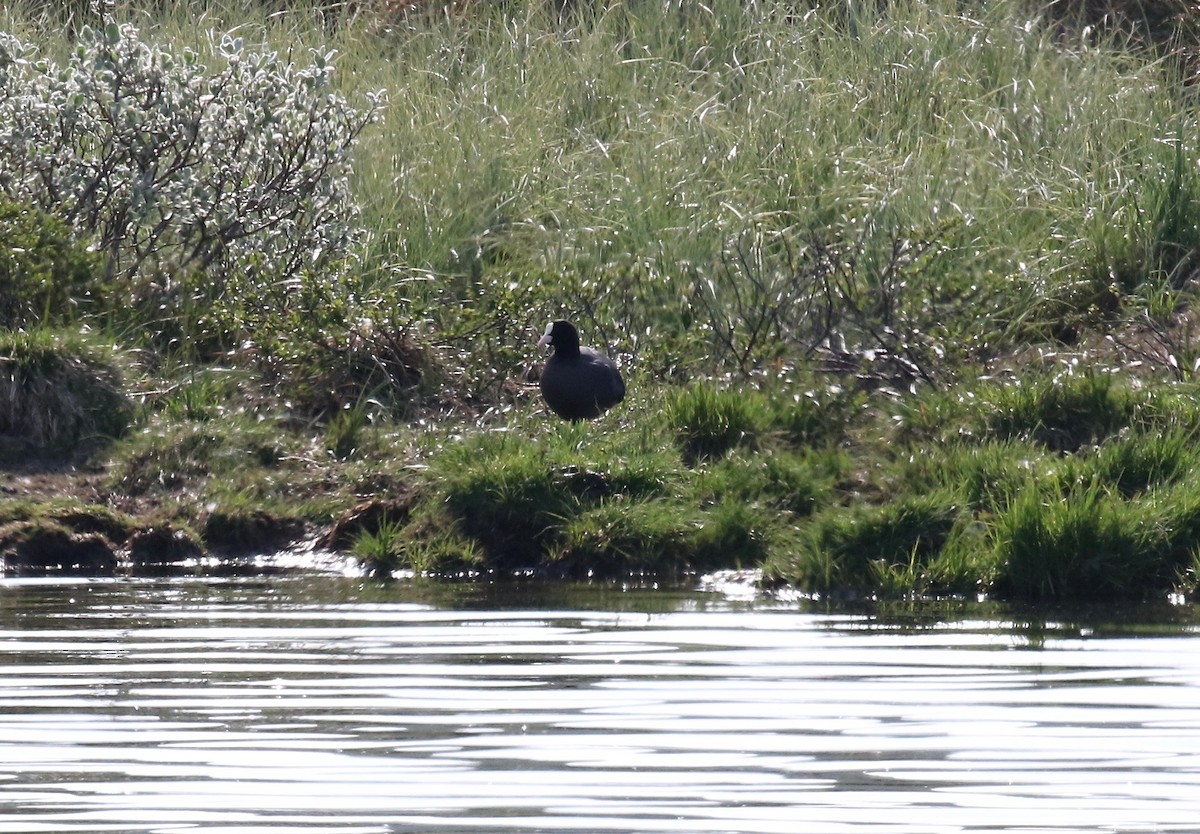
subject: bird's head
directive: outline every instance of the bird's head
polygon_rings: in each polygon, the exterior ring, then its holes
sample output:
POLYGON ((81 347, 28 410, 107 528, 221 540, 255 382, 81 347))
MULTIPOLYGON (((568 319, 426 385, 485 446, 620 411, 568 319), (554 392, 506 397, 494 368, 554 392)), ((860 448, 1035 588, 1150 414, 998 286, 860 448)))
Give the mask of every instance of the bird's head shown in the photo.
POLYGON ((557 353, 567 353, 578 352, 580 344, 578 332, 572 323, 565 320, 560 320, 549 323, 538 343, 541 348, 553 347, 557 353))

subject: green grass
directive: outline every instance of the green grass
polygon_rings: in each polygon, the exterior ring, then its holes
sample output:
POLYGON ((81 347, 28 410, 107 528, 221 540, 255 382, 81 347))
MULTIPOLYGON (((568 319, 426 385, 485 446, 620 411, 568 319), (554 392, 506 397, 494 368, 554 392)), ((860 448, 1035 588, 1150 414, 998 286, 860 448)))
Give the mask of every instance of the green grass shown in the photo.
POLYGON ((1197 446, 1195 434, 1177 431, 1139 435, 1130 434, 1100 447, 1090 462, 1095 473, 1103 482, 1111 484, 1122 497, 1131 498, 1151 490, 1164 488, 1186 479, 1196 468, 1200 451, 1197 446))
POLYGON ((849 592, 867 595, 896 587, 892 577, 899 571, 907 575, 915 582, 910 590, 928 590, 916 581, 925 564, 936 558, 945 546, 958 519, 959 509, 952 494, 908 495, 884 505, 856 507, 852 512, 833 509, 818 514, 802 531, 801 540, 793 552, 785 552, 766 562, 766 569, 771 576, 784 578, 802 589, 824 594, 849 592))
POLYGON ((1040 493, 1034 489, 1023 494, 997 521, 995 533, 996 558, 1000 566, 995 590, 1002 596, 1038 601, 1067 598, 1096 599, 1134 597, 1163 583, 1153 525, 1146 524, 1141 507, 1119 500, 1101 486, 1093 485, 1064 494, 1040 493))
MULTIPOLYGON (((172 13, 148 14, 135 3, 116 3, 117 17, 136 19, 150 37, 204 51, 211 29, 235 28, 250 43, 337 51, 338 81, 352 99, 379 88, 390 91, 384 123, 365 133, 357 149, 352 187, 371 235, 355 272, 323 302, 329 329, 351 329, 364 313, 400 332, 427 330, 458 386, 490 396, 512 372, 531 329, 558 312, 585 314, 611 343, 647 369, 747 374, 806 353, 834 334, 853 352, 887 350, 925 374, 938 374, 944 361, 994 355, 1036 337, 1077 340, 1091 329, 1138 315, 1155 291, 1184 285, 1196 216, 1196 115, 1170 82, 1167 66, 1137 59, 1119 41, 1075 48, 1056 38, 1049 25, 1028 25, 1029 7, 1014 1, 967 9, 940 1, 888 4, 877 14, 815 9, 800 23, 773 5, 725 1, 685 10, 648 1, 607 7, 561 21, 540 5, 480 7, 464 18, 431 17, 388 28, 333 20, 298 6, 291 14, 199 0, 172 13)), ((332 331, 325 356, 298 325, 294 356, 311 366, 347 357, 353 342, 332 331)), ((65 49, 58 20, 18 15, 11 26, 65 49)), ((351 375, 367 388, 405 376, 402 363, 375 379, 351 375)), ((346 377, 316 373, 308 381, 328 388, 346 377)), ((185 327, 206 326, 183 310, 185 327)))
POLYGON ((762 395, 742 390, 722 390, 706 384, 681 390, 671 395, 665 406, 667 424, 673 430, 685 461, 691 463, 721 456, 739 445, 752 446, 764 426, 765 404, 762 395))
POLYGON ((994 396, 984 405, 983 432, 1001 439, 1024 438, 1057 450, 1072 451, 1107 438, 1128 423, 1133 406, 1130 392, 1108 374, 1086 373, 1081 375, 1034 378, 1021 385, 1004 386, 994 390, 994 396))
POLYGON ((731 455, 701 471, 695 481, 695 490, 703 501, 711 503, 727 502, 760 507, 776 512, 785 512, 800 516, 809 515, 832 500, 830 465, 836 470, 836 464, 820 457, 798 454, 789 450, 774 449, 768 455, 749 452, 731 455))
POLYGON ((1080 284, 1078 272, 1107 276, 1111 251, 1131 233, 1155 241, 1180 224, 1131 218, 1130 207, 1162 202, 1154 184, 1176 170, 1176 149, 1160 145, 1159 124, 1188 143, 1187 119, 1154 70, 1104 49, 1072 52, 1001 5, 971 19, 934 4, 895 4, 848 36, 837 15, 817 13, 799 27, 751 4, 727 3, 688 12, 685 30, 677 13, 646 3, 614 7, 564 32, 533 11, 502 27, 489 20, 422 27, 388 45, 404 58, 393 66, 427 65, 438 54, 454 56, 444 73, 397 77, 373 63, 366 77, 385 79, 398 105, 384 133, 366 141, 361 187, 381 216, 371 225, 405 231, 402 240, 377 239, 379 260, 395 259, 450 280, 413 282, 412 293, 456 332, 463 318, 488 308, 505 311, 506 277, 520 282, 531 306, 588 309, 623 337, 621 346, 652 366, 696 366, 688 351, 740 370, 803 346, 793 339, 822 335, 799 323, 820 303, 853 346, 876 348, 881 326, 905 330, 897 346, 989 351, 1043 329, 1066 332, 1087 319, 1099 277, 1080 284), (891 253, 932 235, 948 217, 955 221, 915 270, 891 253), (732 297, 738 285, 776 291, 757 299, 732 297), (1122 180, 1132 149, 1146 176, 1122 180), (1097 207, 1096 187, 1112 191, 1097 207))
POLYGON ((619 499, 598 504, 567 520, 550 555, 550 565, 554 571, 573 576, 621 576, 643 572, 666 576, 674 575, 695 565, 696 553, 690 541, 694 533, 694 522, 698 514, 672 501, 656 499, 642 501, 619 499))
POLYGON ((374 531, 363 531, 355 539, 350 549, 351 554, 364 563, 370 573, 377 576, 389 576, 402 564, 403 550, 403 522, 384 519, 374 531))
POLYGON ((114 487, 133 495, 154 490, 168 490, 195 477, 231 475, 242 469, 270 469, 279 466, 289 439, 272 426, 252 422, 242 419, 215 424, 210 422, 169 424, 158 430, 151 429, 134 438, 122 452, 121 464, 109 473, 114 487))
POLYGON ((79 335, 39 329, 13 331, 0 329, 0 435, 7 441, 0 449, 0 459, 27 454, 71 457, 78 451, 99 448, 126 433, 132 420, 133 406, 124 393, 121 371, 111 345, 79 335))
MULTIPOLYGON (((1200 117, 1175 60, 1158 60, 1116 29, 1073 38, 1028 2, 904 2, 833 7, 720 0, 704 5, 635 0, 558 15, 549 3, 479 4, 466 13, 379 19, 298 5, 278 14, 259 4, 117 2, 111 8, 155 41, 206 56, 224 31, 285 55, 334 54, 336 85, 352 103, 385 88, 390 103, 354 146, 349 186, 365 233, 345 273, 238 274, 238 292, 221 295, 202 268, 141 273, 111 293, 100 241, 22 207, 19 193, 4 203, 11 252, 0 268, 12 290, 0 339, 0 426, 25 444, 0 451, 26 462, 28 446, 94 454, 114 501, 154 507, 217 541, 248 542, 328 524, 359 501, 417 490, 411 513, 360 537, 356 552, 375 571, 691 572, 722 566, 764 566, 768 577, 816 593, 886 597, 980 593, 1016 599, 1146 597, 1195 587, 1200 520, 1195 442, 1200 426, 1193 331, 1200 203, 1200 117), (595 424, 564 426, 538 413, 526 371, 540 358, 532 343, 547 320, 565 315, 622 361, 630 398, 595 424), (31 327, 42 316, 71 334, 31 327)), ((0 27, 61 58, 90 13, 80 5, 15 3, 0 11, 0 27)), ((24 516, 50 515, 49 505, 25 505, 24 516)))
MULTIPOLYGON (((198 1, 171 15, 146 15, 133 2, 116 7, 160 40, 203 46, 212 28, 235 28, 249 42, 337 51, 338 81, 351 98, 380 87, 390 93, 384 123, 366 133, 357 149, 353 188, 371 236, 355 273, 333 301, 431 335, 459 386, 488 395, 511 373, 531 329, 560 312, 588 315, 619 350, 647 369, 747 373, 803 354, 834 333, 853 351, 889 351, 934 374, 945 360, 989 356, 1036 338, 1078 339, 1091 329, 1138 314, 1153 288, 1181 286, 1193 240, 1198 149, 1195 111, 1175 91, 1166 64, 1143 61, 1113 41, 1083 48, 1057 39, 1050 25, 1026 25, 1032 12, 1022 3, 895 3, 847 23, 844 9, 814 10, 800 23, 774 5, 727 1, 686 9, 650 1, 611 6, 561 22, 539 4, 479 7, 465 18, 435 16, 388 28, 356 22, 321 27, 305 8, 270 17, 257 7, 198 1)), ((41 23, 46 38, 64 29, 41 23)), ((18 29, 40 31, 36 18, 18 29)))

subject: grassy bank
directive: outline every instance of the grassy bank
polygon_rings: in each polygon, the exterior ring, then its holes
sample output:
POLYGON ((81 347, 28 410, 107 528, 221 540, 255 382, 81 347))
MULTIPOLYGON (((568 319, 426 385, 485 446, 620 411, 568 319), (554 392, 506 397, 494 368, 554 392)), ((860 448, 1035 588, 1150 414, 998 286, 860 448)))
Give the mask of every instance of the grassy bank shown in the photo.
POLYGON ((85 472, 87 493, 18 486, 7 524, 61 523, 64 503, 151 519, 211 549, 256 548, 317 532, 378 570, 529 571, 574 575, 762 566, 769 580, 824 594, 983 594, 1024 599, 1141 597, 1194 591, 1194 374, 1200 355, 1191 328, 1200 226, 1200 134, 1188 77, 1193 34, 1167 3, 1129 25, 1083 29, 1088 9, 1035 9, 1024 3, 791 6, 720 1, 714 5, 635 3, 557 12, 540 4, 401 14, 394 5, 277 10, 206 2, 169 16, 118 1, 104 18, 77 7, 66 22, 34 2, 6 9, 0 77, 15 127, 0 136, 4 278, 5 466, 24 479, 85 472), (593 425, 560 425, 541 412, 528 380, 534 335, 561 315, 620 358, 631 386, 627 405, 593 425))

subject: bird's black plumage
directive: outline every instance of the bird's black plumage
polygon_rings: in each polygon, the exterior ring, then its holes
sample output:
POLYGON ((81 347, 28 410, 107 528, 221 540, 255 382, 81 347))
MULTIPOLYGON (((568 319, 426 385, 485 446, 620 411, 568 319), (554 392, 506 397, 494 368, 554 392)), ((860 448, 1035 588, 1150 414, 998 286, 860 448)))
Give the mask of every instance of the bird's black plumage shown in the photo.
POLYGON ((551 410, 562 418, 574 421, 595 418, 624 399, 625 385, 617 365, 608 357, 589 347, 581 347, 578 332, 570 322, 561 320, 550 323, 538 344, 553 347, 553 354, 546 363, 541 375, 540 388, 544 400, 551 410))

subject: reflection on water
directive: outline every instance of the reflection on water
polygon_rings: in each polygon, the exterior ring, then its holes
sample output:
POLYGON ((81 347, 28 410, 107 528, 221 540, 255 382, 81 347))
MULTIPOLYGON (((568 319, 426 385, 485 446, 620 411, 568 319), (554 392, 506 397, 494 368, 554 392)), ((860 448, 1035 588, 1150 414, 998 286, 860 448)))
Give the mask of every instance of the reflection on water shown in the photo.
POLYGON ((0 832, 719 832, 938 834, 944 832, 1200 831, 1200 648, 1189 623, 1149 627, 1004 621, 988 608, 917 619, 804 609, 803 605, 737 601, 716 593, 631 591, 563 586, 381 586, 331 578, 0 584, 0 832))

